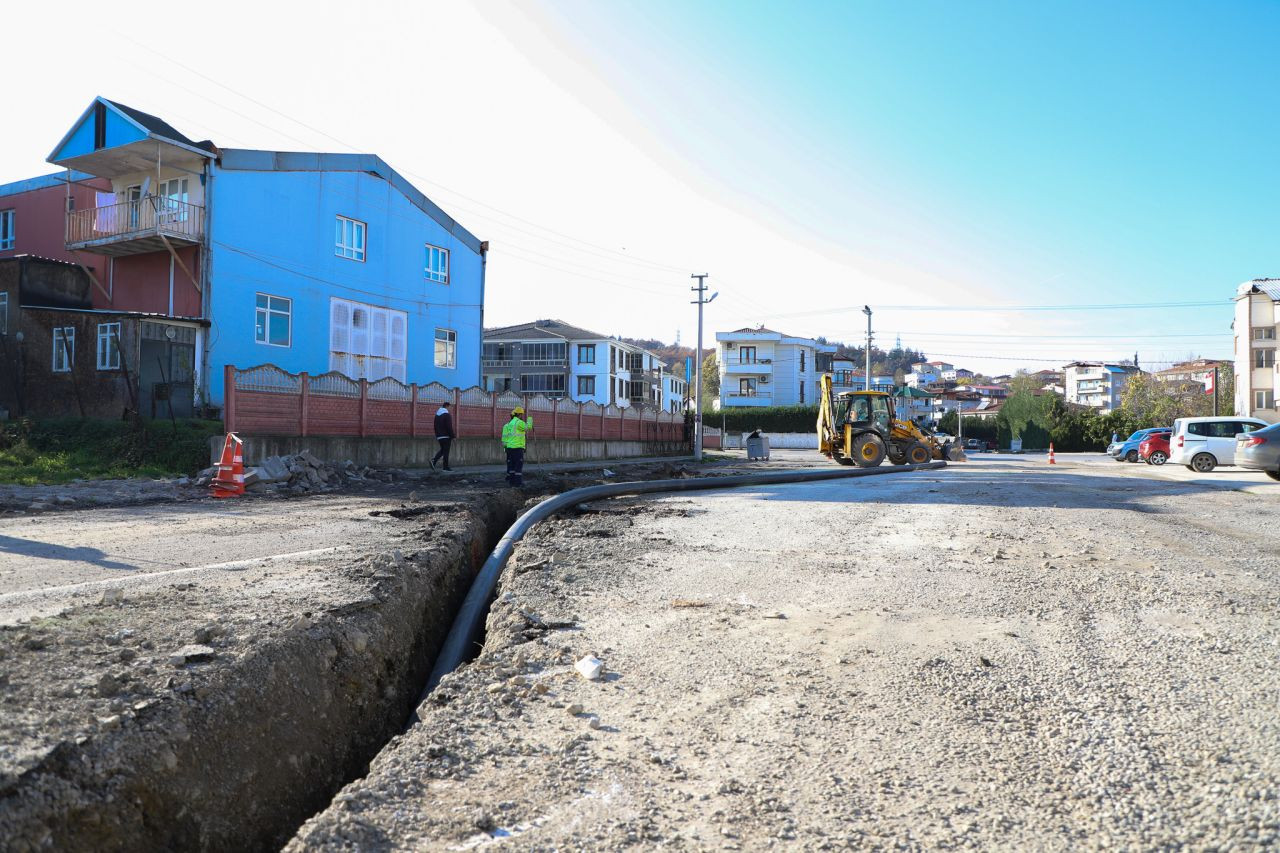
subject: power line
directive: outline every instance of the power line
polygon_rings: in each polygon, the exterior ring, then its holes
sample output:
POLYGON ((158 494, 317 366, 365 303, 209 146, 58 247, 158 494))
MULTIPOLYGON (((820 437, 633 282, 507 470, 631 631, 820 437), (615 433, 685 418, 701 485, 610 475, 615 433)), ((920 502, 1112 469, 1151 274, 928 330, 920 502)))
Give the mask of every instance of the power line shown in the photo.
MULTIPOLYGON (((1234 300, 1223 299, 1210 301, 1092 304, 1020 305, 880 305, 876 310, 901 311, 984 312, 1019 312, 1054 311, 1105 310, 1186 308, 1230 305, 1234 300)), ((847 306, 775 315, 780 318, 806 317, 822 314, 861 312, 863 306, 847 306)))

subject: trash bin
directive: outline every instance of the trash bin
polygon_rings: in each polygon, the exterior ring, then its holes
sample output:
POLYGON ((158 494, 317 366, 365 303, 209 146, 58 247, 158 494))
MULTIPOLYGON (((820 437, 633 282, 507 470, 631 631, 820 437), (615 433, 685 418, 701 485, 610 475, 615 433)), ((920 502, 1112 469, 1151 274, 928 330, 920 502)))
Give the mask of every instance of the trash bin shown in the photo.
POLYGON ((747 436, 746 442, 747 456, 748 460, 769 460, 769 447, 768 438, 756 431, 747 436))

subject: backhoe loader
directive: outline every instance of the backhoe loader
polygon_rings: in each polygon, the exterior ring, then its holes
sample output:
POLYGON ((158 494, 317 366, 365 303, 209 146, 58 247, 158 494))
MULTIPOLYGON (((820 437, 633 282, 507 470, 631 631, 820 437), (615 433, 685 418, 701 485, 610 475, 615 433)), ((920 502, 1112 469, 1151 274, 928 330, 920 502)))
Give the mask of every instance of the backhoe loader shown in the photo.
POLYGON ((892 464, 922 464, 934 459, 946 459, 947 449, 931 436, 927 435, 911 421, 896 419, 892 395, 882 391, 866 391, 833 393, 831 374, 824 374, 821 380, 821 397, 817 426, 820 451, 842 464, 876 468, 887 457, 892 464))

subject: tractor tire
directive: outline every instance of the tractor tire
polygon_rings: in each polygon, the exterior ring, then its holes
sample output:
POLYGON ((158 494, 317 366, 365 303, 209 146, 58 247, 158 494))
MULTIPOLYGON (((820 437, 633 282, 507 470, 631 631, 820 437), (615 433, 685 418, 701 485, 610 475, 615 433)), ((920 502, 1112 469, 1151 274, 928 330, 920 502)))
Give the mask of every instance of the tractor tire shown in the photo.
POLYGON ((886 449, 884 443, 879 436, 872 433, 864 433, 854 438, 852 447, 853 455, 853 463, 859 468, 871 468, 879 466, 884 460, 886 456, 886 449))
POLYGON ((907 450, 891 443, 887 450, 887 457, 890 463, 894 465, 899 465, 908 464, 907 454, 907 450))
POLYGON ((909 445, 906 451, 906 462, 909 464, 924 464, 930 462, 932 457, 932 452, 928 446, 922 442, 917 441, 909 445))

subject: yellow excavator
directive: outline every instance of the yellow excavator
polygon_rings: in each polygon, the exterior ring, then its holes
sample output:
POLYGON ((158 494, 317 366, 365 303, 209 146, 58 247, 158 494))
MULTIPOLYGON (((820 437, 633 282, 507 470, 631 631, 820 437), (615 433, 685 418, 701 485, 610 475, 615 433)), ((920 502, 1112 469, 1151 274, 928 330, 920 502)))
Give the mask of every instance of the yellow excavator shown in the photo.
POLYGON ((820 451, 842 464, 863 467, 878 467, 887 457, 892 464, 922 464, 934 459, 946 459, 949 450, 911 421, 896 419, 892 395, 882 391, 833 392, 831 374, 824 374, 821 379, 821 399, 817 423, 817 429, 820 451))

